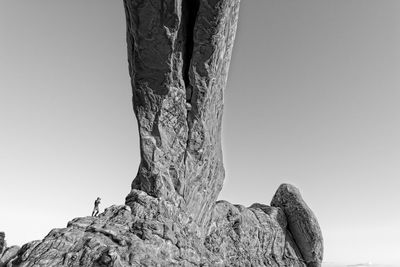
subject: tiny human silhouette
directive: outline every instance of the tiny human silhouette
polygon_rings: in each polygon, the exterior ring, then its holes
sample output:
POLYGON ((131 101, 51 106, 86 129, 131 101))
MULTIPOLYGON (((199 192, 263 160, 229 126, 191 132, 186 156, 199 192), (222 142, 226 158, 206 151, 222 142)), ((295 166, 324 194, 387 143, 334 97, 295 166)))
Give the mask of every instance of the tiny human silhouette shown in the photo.
POLYGON ((98 216, 99 214, 99 206, 101 199, 99 196, 95 201, 94 204, 94 208, 92 214, 92 216, 98 216))

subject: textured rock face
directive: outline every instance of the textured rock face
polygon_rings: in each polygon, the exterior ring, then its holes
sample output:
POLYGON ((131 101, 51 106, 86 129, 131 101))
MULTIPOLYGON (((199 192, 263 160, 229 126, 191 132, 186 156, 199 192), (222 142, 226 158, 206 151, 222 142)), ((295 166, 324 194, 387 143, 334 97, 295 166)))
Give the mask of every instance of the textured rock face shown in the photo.
POLYGON ((301 252, 302 256, 309 266, 320 266, 323 258, 323 239, 321 230, 314 214, 304 201, 298 189, 291 185, 287 184, 284 184, 280 186, 272 200, 271 205, 276 207, 280 207, 284 212, 288 221, 288 228, 301 252))
POLYGON ((90 217, 78 218, 68 223, 68 227, 64 229, 54 229, 41 241, 37 241, 24 245, 18 253, 18 258, 13 262, 17 266, 25 267, 42 266, 295 266, 305 266, 300 253, 287 229, 286 217, 281 209, 255 204, 251 207, 235 206, 225 201, 217 202, 212 212, 212 219, 205 237, 201 234, 201 229, 181 210, 167 201, 157 199, 142 192, 132 196, 135 200, 132 210, 129 206, 112 206, 98 217, 90 217))
POLYGON ((17 253, 19 252, 20 248, 19 246, 13 246, 6 249, 5 250, 0 259, 0 267, 10 266, 14 266, 14 261, 17 257, 17 253))
POLYGON ((0 232, 0 267, 12 266, 13 261, 15 260, 20 247, 16 246, 7 247, 7 244, 5 238, 5 234, 4 232, 0 232))
POLYGON ((208 250, 218 255, 219 263, 223 266, 305 266, 300 253, 287 230, 286 226, 287 224, 285 216, 279 208, 274 208, 260 204, 254 204, 250 207, 246 208, 240 205, 233 205, 225 201, 219 201, 216 204, 212 214, 212 218, 204 244, 208 250))
MULTIPOLYGON (((163 198, 185 209, 196 222, 204 225, 209 217, 210 210, 221 189, 224 178, 221 145, 221 124, 223 105, 223 91, 226 85, 229 65, 238 18, 239 0, 171 0, 159 1, 137 0, 125 0, 129 64, 132 81, 134 110, 138 120, 141 149, 141 162, 138 173, 132 184, 132 189, 145 191, 151 196, 163 198)), ((132 203, 127 196, 127 204, 132 203)))
POLYGON ((4 232, 0 232, 0 258, 5 249, 7 245, 6 244, 5 238, 5 234, 4 232))
MULTIPOLYGON (((303 202, 301 208, 292 199, 291 195, 281 193, 280 188, 273 200, 273 204, 286 203, 284 208, 255 204, 248 208, 223 201, 216 202, 212 209, 209 222, 206 227, 200 227, 186 212, 169 201, 153 197, 142 191, 135 190, 131 195, 131 206, 112 206, 98 217, 87 217, 74 219, 63 229, 54 229, 42 240, 26 244, 19 250, 13 252, 10 266, 32 267, 37 266, 108 266, 112 267, 133 266, 253 266, 300 267, 321 266, 319 261, 305 261, 302 254, 307 251, 296 242, 305 238, 298 232, 291 233, 292 218, 287 209, 302 212, 303 202)), ((306 224, 311 220, 307 213, 296 218, 306 224)), ((306 238, 314 238, 313 228, 307 228, 306 238)))

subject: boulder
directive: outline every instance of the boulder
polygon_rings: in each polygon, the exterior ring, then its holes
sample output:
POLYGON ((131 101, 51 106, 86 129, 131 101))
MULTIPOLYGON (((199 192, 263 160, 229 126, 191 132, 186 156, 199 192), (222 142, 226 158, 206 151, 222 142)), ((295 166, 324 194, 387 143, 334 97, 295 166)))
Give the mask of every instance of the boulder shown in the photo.
POLYGON ((0 259, 0 267, 6 267, 11 266, 11 263, 15 260, 20 249, 20 247, 18 246, 13 246, 9 247, 5 250, 0 259))
POLYGON ((278 189, 271 202, 271 206, 278 207, 282 209, 286 216, 288 223, 288 229, 293 237, 294 240, 308 266, 312 267, 315 266, 320 266, 323 258, 323 239, 321 230, 315 215, 305 202, 297 188, 288 184, 282 184, 278 189))

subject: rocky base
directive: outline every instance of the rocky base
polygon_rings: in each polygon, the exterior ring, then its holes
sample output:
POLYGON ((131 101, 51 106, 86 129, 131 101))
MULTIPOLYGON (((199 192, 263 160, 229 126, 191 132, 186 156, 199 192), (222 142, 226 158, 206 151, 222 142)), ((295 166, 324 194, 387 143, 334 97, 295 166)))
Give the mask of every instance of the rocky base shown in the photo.
POLYGON ((4 232, 0 232, 0 256, 2 255, 4 251, 7 246, 5 239, 5 234, 4 232))
POLYGON ((123 266, 318 266, 318 262, 308 263, 304 260, 301 250, 297 247, 295 239, 291 233, 284 209, 260 204, 254 204, 248 208, 238 205, 233 205, 225 201, 216 201, 206 232, 202 229, 183 212, 175 206, 165 201, 154 198, 141 191, 136 191, 128 201, 128 205, 108 207, 99 217, 89 217, 77 218, 68 223, 67 228, 53 230, 41 241, 34 241, 25 245, 5 261, 3 266, 123 266))
POLYGON ((17 254, 20 249, 21 248, 17 246, 7 247, 7 244, 5 240, 5 234, 4 232, 0 232, 0 267, 12 266, 12 263, 15 258, 16 258, 17 254))

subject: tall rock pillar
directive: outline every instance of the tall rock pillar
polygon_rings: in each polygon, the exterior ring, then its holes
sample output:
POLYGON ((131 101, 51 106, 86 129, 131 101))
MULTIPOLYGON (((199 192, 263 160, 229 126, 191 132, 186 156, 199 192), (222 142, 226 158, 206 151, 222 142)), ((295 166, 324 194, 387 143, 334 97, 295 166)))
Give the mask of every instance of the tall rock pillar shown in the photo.
POLYGON ((124 0, 126 14, 129 69, 132 83, 134 112, 137 118, 140 137, 141 161, 137 175, 132 184, 132 190, 125 201, 129 205, 133 200, 133 196, 138 189, 152 196, 170 201, 185 210, 200 225, 204 224, 219 193, 222 188, 224 173, 221 144, 221 127, 223 108, 223 92, 226 86, 229 66, 237 24, 240 0, 124 0))

